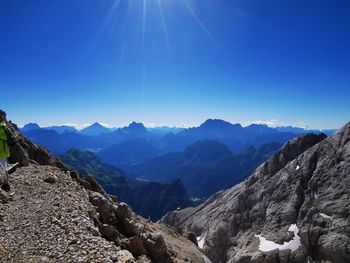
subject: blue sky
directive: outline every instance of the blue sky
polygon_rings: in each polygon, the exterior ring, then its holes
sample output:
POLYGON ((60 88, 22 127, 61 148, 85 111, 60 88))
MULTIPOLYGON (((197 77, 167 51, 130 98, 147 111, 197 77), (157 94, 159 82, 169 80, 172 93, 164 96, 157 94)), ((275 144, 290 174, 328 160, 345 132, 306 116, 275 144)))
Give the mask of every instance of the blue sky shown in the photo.
POLYGON ((244 124, 255 121, 266 121, 275 125, 306 125, 311 128, 337 128, 349 121, 350 75, 350 2, 345 0, 187 0, 12 0, 0 2, 0 107, 8 112, 8 117, 20 125, 33 121, 43 125, 67 123, 88 123, 99 121, 115 126, 124 125, 134 120, 153 125, 195 126, 208 118, 220 118, 244 124))

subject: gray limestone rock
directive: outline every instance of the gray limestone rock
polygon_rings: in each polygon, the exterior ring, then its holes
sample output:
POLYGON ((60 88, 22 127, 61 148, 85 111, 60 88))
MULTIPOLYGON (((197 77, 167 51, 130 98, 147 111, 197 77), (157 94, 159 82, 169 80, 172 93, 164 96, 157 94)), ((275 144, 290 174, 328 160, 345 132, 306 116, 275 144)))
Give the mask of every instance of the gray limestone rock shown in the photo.
POLYGON ((285 144, 279 152, 255 170, 246 181, 227 190, 216 194, 202 205, 186 212, 176 211, 165 216, 160 222, 173 225, 181 231, 191 231, 204 238, 204 252, 214 262, 289 262, 326 261, 340 263, 350 262, 350 122, 328 139, 323 134, 317 135, 308 134, 297 138, 285 144), (295 223, 298 233, 287 231, 295 223), (261 245, 271 244, 266 248, 261 245), (300 236, 300 243, 296 242, 300 236))

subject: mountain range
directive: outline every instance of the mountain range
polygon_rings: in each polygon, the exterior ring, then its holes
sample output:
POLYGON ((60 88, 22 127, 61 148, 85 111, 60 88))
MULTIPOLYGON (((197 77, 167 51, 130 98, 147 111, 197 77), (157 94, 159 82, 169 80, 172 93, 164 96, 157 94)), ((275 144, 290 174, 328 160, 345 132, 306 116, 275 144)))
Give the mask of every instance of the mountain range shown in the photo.
MULTIPOLYGON (((133 122, 129 125, 112 131, 98 123, 92 125, 80 131, 66 129, 66 126, 49 128, 41 128, 36 124, 29 124, 20 129, 27 137, 45 147, 58 156, 72 149, 77 149, 94 153, 105 163, 123 169, 129 174, 139 178, 168 184, 177 179, 181 180, 191 197, 205 199, 217 191, 225 189, 243 180, 260 164, 266 160, 284 143, 299 135, 290 131, 292 127, 286 127, 284 131, 259 124, 254 124, 244 127, 239 124, 232 124, 223 120, 209 119, 197 127, 179 130, 165 134, 158 131, 154 133, 141 123, 133 122)), ((295 132, 302 133, 307 131, 296 128, 295 132)), ((160 127, 162 131, 176 128, 160 127)))
POLYGON ((66 125, 55 126, 41 127, 38 124, 34 123, 27 123, 22 129, 21 127, 21 132, 29 132, 33 130, 40 130, 40 129, 56 131, 59 134, 70 133, 68 132, 78 133, 78 129, 77 131, 74 127, 66 125))
MULTIPOLYGON (((169 152, 180 151, 184 149, 191 144, 201 140, 215 140, 228 146, 232 152, 238 153, 249 146, 259 146, 266 143, 275 142, 283 143, 301 134, 310 132, 319 134, 320 130, 306 130, 301 128, 289 127, 284 127, 272 128, 265 125, 258 124, 254 124, 244 127, 239 124, 234 124, 218 119, 209 119, 199 126, 187 129, 163 127, 147 129, 142 123, 133 122, 128 126, 121 128, 107 128, 100 124, 96 123, 80 131, 68 126, 54 126, 42 128, 33 123, 27 124, 20 130, 32 140, 42 145, 55 154, 61 154, 72 148, 76 148, 98 152, 102 150, 107 150, 113 157, 116 144, 125 143, 122 147, 133 148, 134 146, 128 146, 129 140, 134 145, 136 140, 143 145, 147 144, 151 147, 149 156, 140 159, 141 162, 147 158, 151 158, 157 155, 169 152)), ((135 158, 139 163, 136 151, 127 151, 130 156, 130 163, 135 165, 135 158)), ((103 160, 114 165, 124 163, 115 158, 115 161, 107 160, 103 160)), ((329 135, 335 130, 327 130, 329 135)))

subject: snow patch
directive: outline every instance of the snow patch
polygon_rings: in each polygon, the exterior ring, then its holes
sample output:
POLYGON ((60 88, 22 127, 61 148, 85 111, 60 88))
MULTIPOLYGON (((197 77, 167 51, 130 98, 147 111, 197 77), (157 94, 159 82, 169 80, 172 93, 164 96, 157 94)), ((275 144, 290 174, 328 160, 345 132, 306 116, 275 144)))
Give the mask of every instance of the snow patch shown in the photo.
POLYGON ((299 170, 300 168, 300 166, 298 164, 296 167, 296 170, 299 170))
POLYGON ((198 248, 199 247, 201 249, 203 249, 205 241, 205 236, 199 236, 201 237, 197 237, 198 248))
POLYGON ((300 236, 298 235, 299 231, 299 230, 296 224, 292 224, 287 231, 295 233, 293 239, 287 242, 284 242, 282 245, 268 240, 261 235, 254 235, 259 238, 259 250, 263 252, 268 252, 272 251, 276 249, 282 250, 286 250, 288 249, 292 251, 292 252, 297 250, 301 244, 300 236))
POLYGON ((327 215, 323 213, 319 213, 321 217, 325 218, 326 219, 332 219, 332 217, 327 215))

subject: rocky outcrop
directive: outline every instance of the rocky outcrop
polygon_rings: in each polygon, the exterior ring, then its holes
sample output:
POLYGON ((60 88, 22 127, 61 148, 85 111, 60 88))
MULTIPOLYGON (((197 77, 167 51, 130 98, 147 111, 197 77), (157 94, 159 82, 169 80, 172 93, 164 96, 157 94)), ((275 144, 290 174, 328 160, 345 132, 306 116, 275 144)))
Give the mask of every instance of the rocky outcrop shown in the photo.
POLYGON ((216 194, 205 203, 199 207, 171 213, 162 219, 163 223, 172 224, 182 231, 193 231, 203 243, 203 250, 213 262, 301 262, 324 261, 344 263, 350 261, 350 122, 335 134, 328 138, 323 135, 312 135, 308 134, 297 138, 285 144, 279 152, 259 167, 253 173, 246 181, 227 190, 216 194))
POLYGON ((15 193, 9 197, 8 203, 0 205, 0 262, 126 262, 157 262, 161 263, 182 262, 206 262, 206 258, 191 241, 181 236, 173 229, 146 220, 136 214, 124 203, 120 203, 108 195, 93 178, 81 175, 74 171, 70 171, 44 149, 21 136, 14 124, 9 124, 20 142, 11 150, 12 155, 11 161, 20 163, 21 167, 9 177, 11 188, 15 193))

